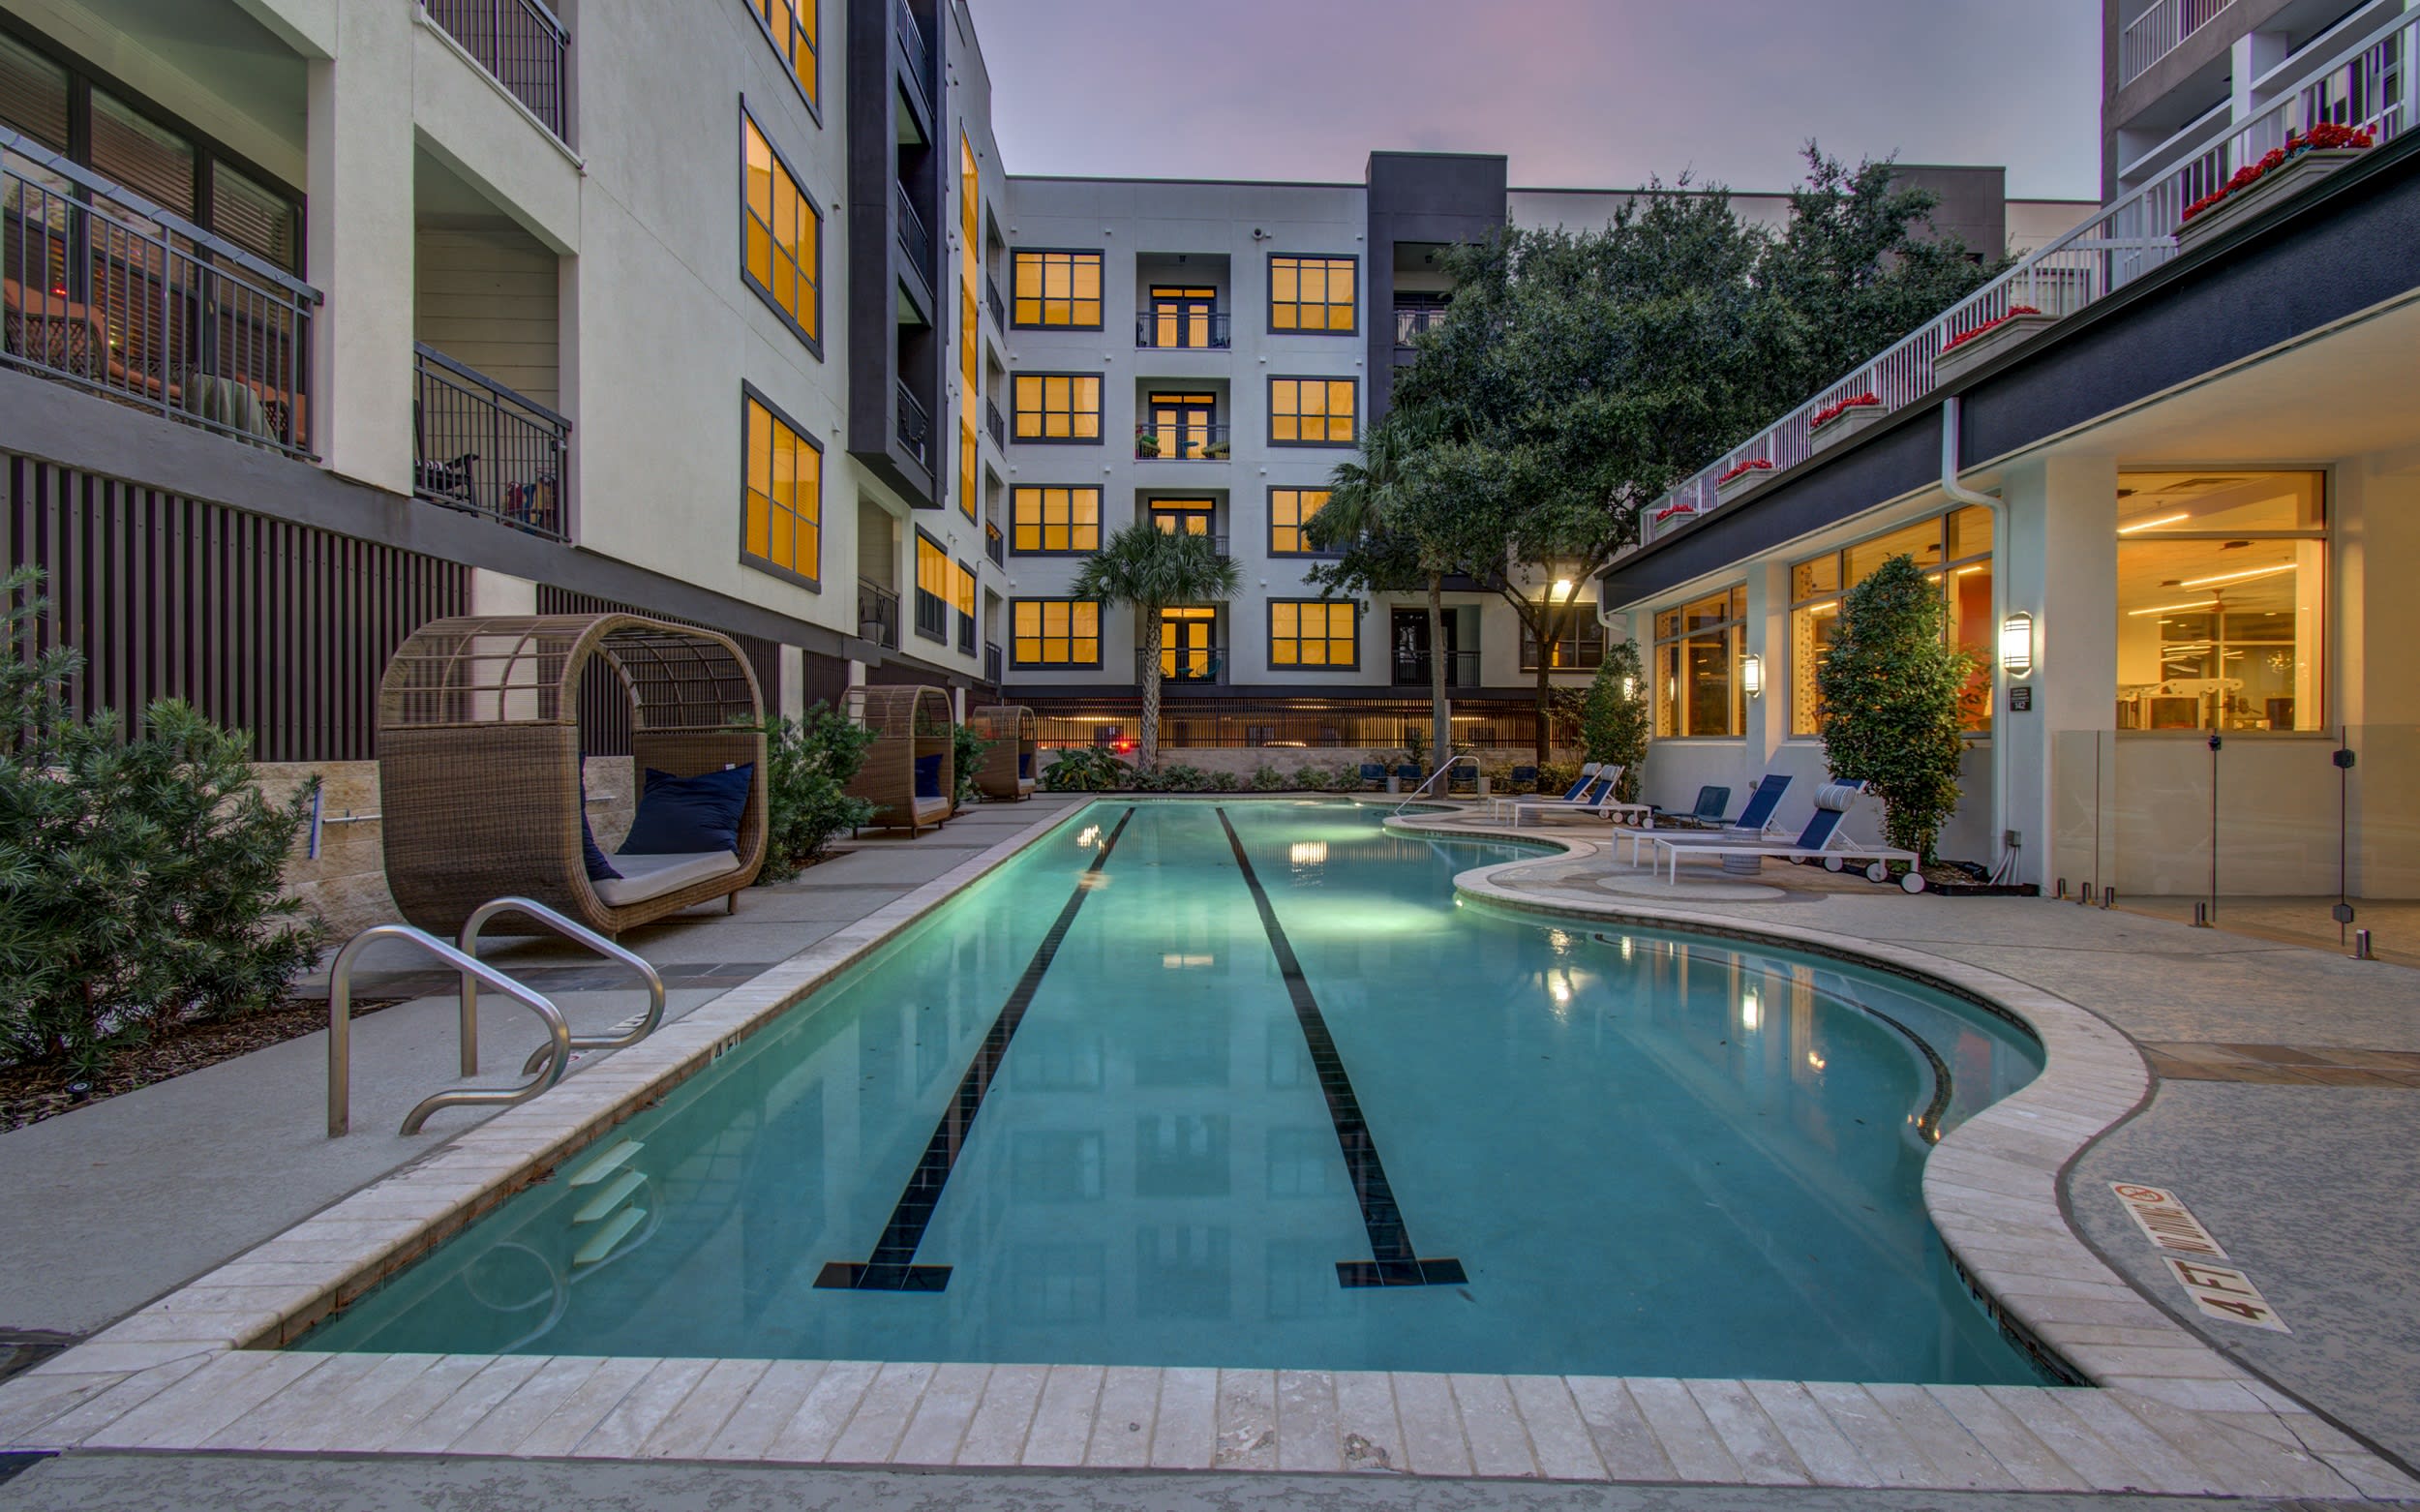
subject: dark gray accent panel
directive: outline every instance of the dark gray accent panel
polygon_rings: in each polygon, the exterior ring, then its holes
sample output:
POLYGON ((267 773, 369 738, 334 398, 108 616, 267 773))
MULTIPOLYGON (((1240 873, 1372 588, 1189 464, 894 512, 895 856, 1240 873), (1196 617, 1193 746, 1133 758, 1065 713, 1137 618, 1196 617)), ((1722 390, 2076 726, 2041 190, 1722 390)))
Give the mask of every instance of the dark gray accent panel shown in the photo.
MULTIPOLYGON (((849 415, 846 448, 916 507, 940 507, 945 438, 954 435, 953 419, 941 404, 947 346, 942 334, 953 314, 901 250, 895 225, 903 189, 931 235, 943 229, 945 164, 953 165, 954 143, 945 143, 913 85, 898 36, 899 0, 848 0, 846 41, 849 278, 847 287, 849 415), (929 417, 923 461, 913 455, 901 437, 896 393, 904 385, 929 417), (911 292, 927 320, 921 326, 900 326, 894 305, 903 287, 911 292), (922 151, 900 146, 902 123, 927 142, 922 151)), ((935 78, 947 78, 946 27, 937 25, 932 0, 904 0, 920 21, 935 78)), ((932 261, 938 277, 947 264, 936 240, 932 261)))
POLYGON ((1382 416, 1390 404, 1394 367, 1394 249, 1398 242, 1446 243, 1481 240, 1506 224, 1506 159, 1501 155, 1376 152, 1369 159, 1366 172, 1368 227, 1364 262, 1364 290, 1368 378, 1365 427, 1382 416))

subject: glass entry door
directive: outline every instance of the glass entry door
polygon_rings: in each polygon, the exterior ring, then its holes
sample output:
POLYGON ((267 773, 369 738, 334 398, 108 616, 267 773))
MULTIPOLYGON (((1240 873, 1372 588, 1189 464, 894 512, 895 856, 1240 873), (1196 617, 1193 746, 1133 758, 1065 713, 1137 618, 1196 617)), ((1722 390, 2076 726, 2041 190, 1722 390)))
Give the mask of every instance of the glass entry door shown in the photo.
POLYGON ((1205 682, 1214 680, 1220 669, 1219 652, 1214 645, 1217 609, 1207 607, 1164 609, 1161 613, 1162 642, 1162 677, 1166 681, 1205 682))
POLYGON ((1152 346, 1162 348, 1206 348, 1214 346, 1213 329, 1216 311, 1216 288, 1205 286, 1154 286, 1150 295, 1152 346))

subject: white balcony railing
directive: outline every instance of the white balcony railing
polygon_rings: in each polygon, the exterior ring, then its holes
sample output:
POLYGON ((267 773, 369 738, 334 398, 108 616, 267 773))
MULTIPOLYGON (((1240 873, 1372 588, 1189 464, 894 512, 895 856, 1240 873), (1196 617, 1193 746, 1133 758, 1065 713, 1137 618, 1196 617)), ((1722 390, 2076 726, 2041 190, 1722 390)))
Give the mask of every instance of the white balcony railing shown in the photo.
POLYGON ((1716 460, 1647 508, 1639 525, 1643 544, 1716 507, 1716 479, 1740 463, 1759 459, 1780 472, 1814 454, 1807 425, 1814 412, 1842 399, 1871 392, 1887 409, 1909 405, 1933 391, 1933 359, 1953 339, 2023 306, 2059 318, 2092 305, 2176 257, 2175 233, 2187 207, 2294 134, 2323 122, 2367 130, 2380 147, 2411 128, 2419 80, 2407 62, 2420 39, 2420 12, 2405 12, 2362 28, 2335 48, 2319 49, 2260 113, 2215 132, 2159 175, 2126 193, 1976 292, 1716 460))
POLYGON ((2224 11, 2234 0, 2156 0, 2149 10, 2126 26, 2120 37, 2120 85, 2131 83, 2224 11))

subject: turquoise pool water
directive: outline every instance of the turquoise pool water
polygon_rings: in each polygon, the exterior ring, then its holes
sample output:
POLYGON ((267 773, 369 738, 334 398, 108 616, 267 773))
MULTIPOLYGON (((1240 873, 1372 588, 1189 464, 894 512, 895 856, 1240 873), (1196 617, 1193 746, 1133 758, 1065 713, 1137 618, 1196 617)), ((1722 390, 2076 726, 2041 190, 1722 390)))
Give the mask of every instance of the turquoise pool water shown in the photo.
POLYGON ((1388 835, 1375 807, 1250 801, 1099 802, 589 1150, 309 1336, 309 1348, 1577 1373, 2023 1383, 2038 1378, 1957 1285, 1922 1211, 1918 1181, 1930 1139, 2036 1074, 2038 1046, 1993 1015, 1878 973, 1709 939, 1558 923, 1454 904, 1453 874, 1528 850, 1388 835))

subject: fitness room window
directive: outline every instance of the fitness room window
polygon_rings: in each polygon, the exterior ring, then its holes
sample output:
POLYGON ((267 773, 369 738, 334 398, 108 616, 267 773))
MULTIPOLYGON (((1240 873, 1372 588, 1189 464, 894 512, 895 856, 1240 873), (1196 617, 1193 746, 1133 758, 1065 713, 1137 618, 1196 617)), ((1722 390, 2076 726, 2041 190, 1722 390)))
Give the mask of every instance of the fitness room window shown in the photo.
POLYGON ((1744 730, 1744 697, 1737 668, 1744 648, 1745 584, 1656 615, 1653 663, 1656 678, 1655 733, 1660 738, 1739 737, 1744 730))
POLYGON ((1972 733, 1988 733, 1992 722, 1992 670, 1997 654, 1993 603, 1992 525, 1988 509, 1975 505, 1931 518, 1874 538, 1794 564, 1791 579, 1791 735, 1804 737, 1820 736, 1824 715, 1815 677, 1837 632, 1843 586, 1859 584, 1892 557, 1908 554, 1944 591, 1949 642, 1974 658, 1975 668, 1961 695, 1962 728, 1972 733))

